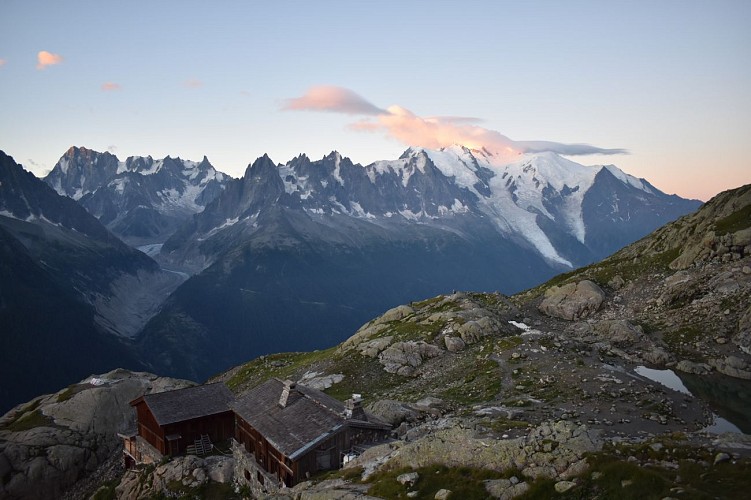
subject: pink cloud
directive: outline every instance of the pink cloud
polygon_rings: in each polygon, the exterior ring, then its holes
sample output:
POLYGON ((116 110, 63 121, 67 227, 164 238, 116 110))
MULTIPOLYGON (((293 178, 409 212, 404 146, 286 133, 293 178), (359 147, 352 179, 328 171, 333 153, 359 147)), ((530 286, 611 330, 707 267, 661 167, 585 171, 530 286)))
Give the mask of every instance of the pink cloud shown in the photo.
POLYGON ((349 89, 333 86, 317 86, 309 89, 303 96, 295 98, 287 99, 282 109, 287 110, 310 111, 322 111, 342 113, 354 115, 378 115, 387 113, 387 111, 377 107, 349 89))
POLYGON ((63 59, 61 55, 48 52, 49 51, 39 51, 37 55, 38 62, 37 66, 36 66, 38 70, 44 70, 47 66, 56 65, 62 63, 63 59))
POLYGON ((186 88, 195 89, 203 87, 203 83, 201 80, 195 79, 189 79, 183 82, 183 83, 186 88))
POLYGON ((4 66, 6 64, 7 60, 0 58, 0 67, 4 66))
POLYGON ((447 116, 421 117, 396 104, 383 110, 349 89, 332 86, 317 86, 310 89, 303 96, 285 100, 284 110, 323 111, 365 116, 367 117, 349 125, 351 129, 364 132, 381 132, 405 145, 437 149, 458 144, 469 148, 480 149, 484 148, 494 153, 504 155, 515 154, 519 152, 533 152, 550 151, 567 155, 606 154, 623 154, 628 152, 622 149, 605 149, 585 144, 565 144, 548 141, 515 141, 497 131, 476 125, 482 121, 471 117, 447 116))
POLYGON ((121 89, 121 85, 115 82, 106 82, 101 85, 101 90, 104 91, 117 91, 121 89))

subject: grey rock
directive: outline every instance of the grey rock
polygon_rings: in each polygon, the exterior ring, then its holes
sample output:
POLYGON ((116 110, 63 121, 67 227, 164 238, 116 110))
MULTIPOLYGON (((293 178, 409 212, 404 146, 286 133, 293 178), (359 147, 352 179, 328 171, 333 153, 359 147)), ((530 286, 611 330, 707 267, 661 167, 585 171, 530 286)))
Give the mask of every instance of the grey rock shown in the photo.
MULTIPOLYGON (((116 433, 125 430, 134 424, 130 401, 145 393, 190 386, 192 382, 157 377, 153 374, 114 370, 106 374, 87 379, 76 385, 73 396, 63 391, 36 399, 37 411, 48 418, 53 425, 36 427, 22 432, 0 431, 0 470, 10 468, 2 477, 10 476, 5 481, 3 495, 22 498, 57 497, 85 474, 93 470, 111 456, 122 445, 116 433), (93 379, 98 385, 90 384, 93 379)), ((2 417, 3 422, 11 421, 29 410, 30 404, 19 406, 2 417)))
POLYGON ((472 320, 463 324, 458 328, 458 332, 462 340, 467 344, 473 344, 475 343, 485 336, 492 333, 483 328, 483 326, 477 321, 472 320))
POLYGON ((663 366, 667 363, 671 361, 671 355, 665 350, 658 347, 654 347, 641 353, 642 359, 648 363, 657 366, 663 366))
POLYGON ((554 488, 557 493, 564 493, 568 491, 576 486, 576 483, 571 481, 559 481, 555 483, 554 488))
POLYGON ((381 316, 377 320, 378 323, 388 323, 388 322, 400 320, 414 313, 414 309, 412 307, 405 305, 401 305, 387 311, 381 316))
POLYGON ((434 499, 437 500, 447 500, 450 496, 452 492, 451 490, 445 489, 441 489, 435 494, 434 499))
POLYGON ((615 290, 619 290, 625 285, 625 281, 620 275, 616 275, 608 282, 608 286, 609 286, 615 290))
POLYGON ((393 339, 393 336, 388 336, 379 338, 366 342, 364 342, 357 347, 359 351, 362 355, 367 357, 374 358, 390 345, 393 339))
POLYGON ((725 462, 730 461, 731 458, 729 454, 724 452, 720 452, 715 455, 714 460, 714 465, 725 462))
POLYGON ((682 372, 701 375, 707 374, 711 372, 711 367, 704 363, 698 363, 687 360, 682 360, 675 365, 675 369, 682 372))
POLYGON ((539 306, 539 310, 549 316, 571 321, 586 318, 599 309, 606 296, 599 286, 588 280, 584 280, 577 283, 570 283, 559 287, 555 286, 547 290, 543 300, 539 306))
POLYGON ((435 357, 441 354, 442 350, 438 347, 423 341, 409 341, 407 342, 398 342, 391 345, 379 354, 379 362, 384 366, 384 370, 388 372, 406 376, 410 376, 414 374, 416 368, 420 366, 424 360, 435 357))
POLYGON ((401 423, 407 421, 415 421, 419 416, 419 412, 411 406, 402 402, 394 400, 379 400, 369 405, 368 410, 393 426, 397 426, 401 423))
POLYGON ((419 474, 416 472, 411 472, 409 473, 405 473, 400 475, 396 478, 399 483, 406 486, 411 487, 416 483, 419 478, 419 474))
POLYGON ((460 351, 465 348, 466 344, 462 338, 449 336, 448 335, 444 337, 444 342, 447 350, 451 352, 456 352, 460 351))

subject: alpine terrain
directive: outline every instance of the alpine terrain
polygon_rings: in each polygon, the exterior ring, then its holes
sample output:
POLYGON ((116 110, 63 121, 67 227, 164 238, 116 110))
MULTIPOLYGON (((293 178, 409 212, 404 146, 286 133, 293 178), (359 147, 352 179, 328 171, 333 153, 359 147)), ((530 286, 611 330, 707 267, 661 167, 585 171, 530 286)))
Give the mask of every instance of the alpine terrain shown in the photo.
POLYGON ((140 341, 151 365, 171 375, 200 379, 251 356, 287 349, 309 349, 333 345, 368 318, 398 303, 461 289, 512 293, 535 285, 561 272, 599 260, 668 221, 695 210, 701 203, 664 194, 645 181, 628 175, 613 166, 586 167, 551 153, 522 155, 509 165, 488 153, 457 146, 440 150, 409 149, 398 159, 362 166, 335 152, 315 162, 303 154, 284 164, 275 164, 267 155, 250 164, 242 178, 228 182, 224 191, 167 240, 156 258, 167 267, 196 274, 173 293, 142 333, 140 341))
MULTIPOLYGON (((291 488, 278 488, 272 480, 257 485, 267 496, 283 499, 322 498, 746 498, 751 480, 751 185, 719 194, 696 212, 665 226, 602 261, 555 277, 548 282, 515 295, 458 291, 402 304, 370 319, 339 345, 313 352, 282 352, 254 358, 212 378, 209 382, 223 382, 239 397, 273 377, 320 390, 340 400, 361 394, 368 410, 393 426, 391 441, 365 446, 340 470, 321 472, 291 488)), ((189 384, 181 381, 119 370, 84 379, 59 392, 34 398, 0 417, 0 497, 37 498, 39 492, 83 499, 94 493, 109 498, 202 497, 245 498, 249 491, 233 485, 248 482, 231 453, 208 456, 185 455, 126 472, 117 463, 122 451, 113 445, 112 435, 133 425, 129 398, 189 384)))

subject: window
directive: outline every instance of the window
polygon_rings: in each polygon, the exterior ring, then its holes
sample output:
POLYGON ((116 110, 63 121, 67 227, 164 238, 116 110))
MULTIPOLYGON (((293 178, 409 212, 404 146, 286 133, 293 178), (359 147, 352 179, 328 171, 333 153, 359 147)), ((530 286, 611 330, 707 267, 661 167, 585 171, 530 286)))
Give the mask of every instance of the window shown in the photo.
POLYGON ((250 481, 251 479, 251 473, 246 468, 244 471, 244 476, 247 481, 250 481))

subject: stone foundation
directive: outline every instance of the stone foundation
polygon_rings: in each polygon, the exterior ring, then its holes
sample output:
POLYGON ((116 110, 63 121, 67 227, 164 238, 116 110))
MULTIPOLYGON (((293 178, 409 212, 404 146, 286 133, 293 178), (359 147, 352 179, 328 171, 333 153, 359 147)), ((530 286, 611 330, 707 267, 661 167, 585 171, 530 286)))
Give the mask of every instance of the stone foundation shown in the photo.
POLYGON ((246 450, 240 443, 232 438, 232 450, 235 467, 234 473, 235 481, 238 485, 249 487, 253 497, 260 498, 270 494, 277 493, 284 486, 280 484, 277 478, 267 473, 256 461, 253 455, 246 450))

